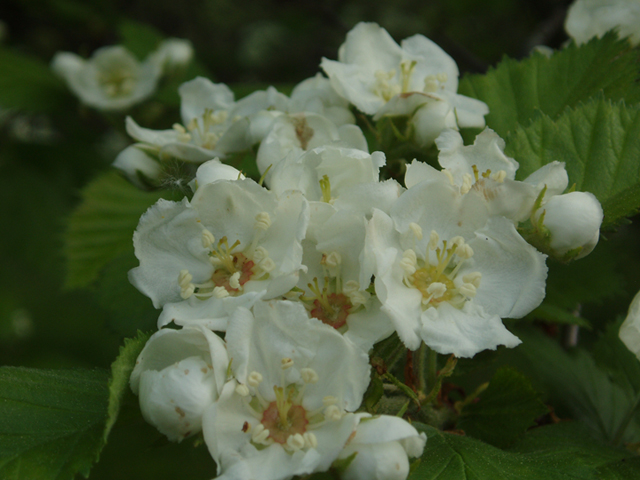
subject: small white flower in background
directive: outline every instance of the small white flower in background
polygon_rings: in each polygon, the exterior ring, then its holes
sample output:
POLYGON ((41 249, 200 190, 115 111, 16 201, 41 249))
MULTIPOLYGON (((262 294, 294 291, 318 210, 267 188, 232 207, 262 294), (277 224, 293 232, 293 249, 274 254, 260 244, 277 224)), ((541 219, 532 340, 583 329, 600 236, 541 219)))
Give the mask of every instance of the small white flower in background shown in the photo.
POLYGON ((421 457, 426 441, 426 433, 420 433, 406 421, 401 418, 385 415, 374 417, 368 417, 364 415, 356 429, 355 434, 349 441, 340 455, 338 459, 346 459, 355 453, 356 455, 346 469, 339 476, 344 480, 405 480, 409 473, 409 462, 408 457, 421 457))
POLYGON ((619 333, 619 337, 629 350, 637 356, 640 361, 640 292, 638 292, 633 299, 630 305, 627 316, 620 328, 619 333))
POLYGON ((367 227, 364 259, 374 271, 376 293, 394 324, 400 338, 409 349, 416 350, 422 341, 439 353, 470 357, 485 349, 495 349, 498 345, 515 346, 521 342, 503 326, 501 318, 518 318, 524 316, 540 304, 545 295, 546 257, 526 242, 517 232, 512 222, 502 217, 489 217, 485 206, 469 195, 460 196, 456 188, 443 182, 423 181, 404 192, 393 206, 389 215, 376 209, 367 227))
POLYGON ((172 38, 162 41, 154 53, 152 53, 152 60, 157 63, 164 72, 186 68, 193 59, 194 53, 192 44, 189 40, 172 38))
POLYGON ((136 140, 154 148, 161 159, 167 156, 198 163, 217 157, 224 158, 229 153, 243 151, 262 140, 269 130, 274 119, 287 109, 289 98, 270 87, 263 91, 257 91, 236 102, 232 91, 224 83, 215 84, 201 76, 182 84, 180 88, 182 124, 176 123, 172 129, 157 131, 140 127, 132 118, 127 117, 126 122, 127 133, 136 140))
POLYGON ((576 0, 569 8, 565 24, 566 33, 579 44, 588 42, 594 36, 602 37, 609 30, 616 28, 621 37, 628 37, 631 44, 636 45, 640 43, 640 3, 636 0, 576 0))
POLYGON ((102 110, 124 110, 148 98, 155 92, 158 81, 162 73, 160 66, 154 61, 152 55, 142 62, 138 61, 132 53, 122 46, 110 46, 97 49, 90 59, 86 60, 75 54, 68 52, 58 52, 52 60, 51 66, 55 73, 64 79, 71 90, 86 105, 102 110))
POLYGON ((437 45, 422 35, 416 35, 402 41, 402 46, 398 45, 384 29, 374 23, 358 23, 347 35, 346 42, 340 47, 337 62, 323 58, 321 66, 330 79, 332 85, 336 91, 363 112, 372 115, 376 120, 384 116, 411 115, 417 144, 425 146, 430 145, 443 129, 462 127, 485 127, 484 117, 488 112, 488 106, 480 101, 457 94, 459 71, 454 60, 437 45))
POLYGON ((242 307, 235 311, 226 334, 229 356, 233 358, 231 368, 237 380, 226 384, 218 401, 206 410, 203 421, 204 440, 217 464, 219 479, 248 479, 275 480, 327 470, 338 456, 358 425, 360 416, 351 412, 359 407, 369 382, 370 368, 367 355, 332 328, 308 317, 302 305, 285 301, 255 303, 252 312, 242 307))
POLYGON ((149 209, 142 217, 134 235, 135 254, 140 261, 140 266, 129 271, 129 279, 140 291, 151 298, 156 308, 165 307, 158 321, 160 327, 172 321, 182 325, 199 323, 215 330, 225 330, 229 314, 240 305, 249 306, 263 296, 268 299, 283 295, 296 285, 301 267, 302 251, 301 241, 304 237, 309 217, 308 204, 300 192, 291 192, 279 198, 250 179, 231 180, 219 179, 198 187, 191 201, 173 202, 161 200, 149 209))
POLYGON ((130 379, 130 384, 134 393, 139 396, 140 406, 144 418, 172 441, 180 441, 201 431, 203 411, 216 401, 226 381, 226 374, 229 362, 224 342, 218 336, 203 328, 185 328, 181 330, 164 329, 157 332, 151 337, 138 357, 130 379))

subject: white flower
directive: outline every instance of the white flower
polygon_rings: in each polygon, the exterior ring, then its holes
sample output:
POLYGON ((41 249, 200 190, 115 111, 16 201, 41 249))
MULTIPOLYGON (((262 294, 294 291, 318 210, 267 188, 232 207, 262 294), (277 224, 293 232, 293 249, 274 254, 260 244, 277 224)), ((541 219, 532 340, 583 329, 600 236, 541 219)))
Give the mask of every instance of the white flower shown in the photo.
POLYGON ((348 338, 366 352, 376 343, 392 334, 395 329, 386 314, 381 311, 381 305, 377 298, 365 290, 369 287, 369 281, 360 285, 361 273, 361 257, 364 245, 366 219, 364 215, 346 209, 338 210, 334 206, 321 202, 311 202, 311 219, 303 244, 303 264, 307 267, 307 271, 301 273, 297 293, 292 292, 288 298, 294 298, 303 304, 311 316, 343 333, 348 338))
POLYGON ((321 65, 329 77, 335 90, 359 109, 377 119, 387 115, 414 115, 411 120, 415 126, 416 141, 422 145, 431 144, 443 128, 468 127, 483 127, 488 108, 483 102, 457 94, 459 72, 455 61, 433 42, 419 34, 404 40, 400 47, 386 31, 374 23, 359 23, 347 35, 346 42, 339 48, 338 61, 323 59, 321 65))
POLYGON ((357 149, 368 153, 368 147, 364 135, 358 126, 349 124, 338 127, 326 118, 318 114, 311 113, 284 114, 275 119, 270 131, 261 143, 256 158, 257 165, 261 174, 267 172, 266 179, 268 185, 276 166, 287 157, 289 162, 299 158, 304 152, 327 145, 357 149))
POLYGON ((226 380, 226 373, 229 362, 224 342, 212 332, 202 328, 185 328, 181 330, 164 329, 157 332, 151 337, 138 357, 130 381, 133 392, 139 396, 141 409, 144 419, 173 441, 179 441, 201 431, 203 411, 216 401, 226 380))
POLYGON ((279 195, 289 190, 300 190, 309 201, 323 201, 329 203, 336 201, 342 194, 348 192, 358 185, 365 184, 378 183, 379 170, 385 163, 384 152, 374 152, 370 154, 362 150, 325 145, 308 151, 300 156, 290 155, 273 167, 269 182, 270 189, 279 195))
POLYGON ((71 52, 59 52, 54 56, 51 66, 55 73, 64 79, 74 94, 78 96, 84 104, 102 110, 123 110, 143 101, 155 92, 156 86, 162 72, 160 68, 150 55, 142 64, 126 49, 121 46, 110 46, 97 49, 90 59, 86 60, 71 52))
POLYGON ((217 465, 220 479, 247 479, 275 480, 327 470, 338 456, 358 424, 359 416, 352 413, 359 406, 369 381, 368 356, 333 329, 314 319, 310 319, 300 304, 283 301, 259 302, 253 308, 253 313, 241 307, 235 312, 226 335, 232 370, 237 380, 226 384, 218 401, 205 412, 203 427, 205 441, 217 465))
POLYGON ((421 457, 426 440, 426 434, 420 433, 406 421, 397 417, 383 415, 377 417, 363 418, 356 429, 355 434, 349 441, 340 455, 339 459, 345 459, 354 454, 355 456, 344 472, 340 475, 343 480, 405 480, 409 473, 409 464, 408 457, 421 457))
POLYGON ((304 237, 309 216, 307 203, 299 192, 292 192, 279 198, 251 180, 220 180, 200 186, 191 201, 173 202, 161 200, 144 214, 134 235, 135 252, 141 265, 130 271, 129 278, 140 291, 151 298, 155 307, 165 307, 158 321, 161 326, 173 320, 177 323, 199 322, 213 329, 226 329, 227 315, 239 305, 250 305, 260 297, 273 298, 290 290, 297 283, 302 257, 301 241, 304 237))
POLYGON ((502 217, 488 217, 485 207, 468 195, 460 196, 455 187, 441 182, 422 182, 403 193, 391 209, 389 216, 377 209, 368 225, 364 261, 374 265, 376 293, 394 324, 400 338, 412 350, 417 349, 422 341, 439 353, 467 357, 487 348, 494 349, 499 345, 513 347, 521 342, 505 328, 501 321, 503 317, 517 318, 526 315, 544 299, 546 274, 545 257, 524 241, 511 222, 502 217))
POLYGON ((263 139, 269 130, 274 119, 287 108, 288 98, 271 87, 264 91, 257 91, 236 102, 232 91, 224 84, 215 84, 205 78, 199 77, 180 86, 182 124, 176 123, 171 130, 156 131, 140 127, 133 119, 127 116, 126 125, 127 131, 131 137, 154 148, 161 159, 167 156, 198 163, 217 157, 223 158, 229 153, 245 150, 263 139))
POLYGON ((157 180, 160 178, 162 171, 160 163, 156 159, 145 152, 143 145, 131 145, 121 152, 116 158, 112 166, 121 170, 132 183, 141 188, 148 187, 146 180, 157 180))
POLYGON ((629 37, 630 42, 634 45, 640 44, 640 3, 635 0, 577 0, 569 7, 565 23, 565 30, 578 44, 586 42, 594 36, 600 37, 610 30, 616 27, 621 37, 629 37))
POLYGON ((603 218, 603 210, 598 200, 592 193, 575 191, 564 194, 552 196, 544 201, 541 207, 534 214, 532 219, 536 222, 541 222, 547 230, 549 237, 549 246, 554 255, 561 257, 569 254, 572 259, 579 259, 590 253, 595 247, 599 239, 600 228, 603 218))
POLYGON ((310 112, 319 114, 325 117, 338 126, 355 123, 355 118, 349 108, 349 102, 338 94, 331 85, 329 80, 319 73, 312 77, 304 80, 294 87, 290 97, 289 113, 302 112, 310 112))
POLYGON ((640 361, 640 292, 638 292, 633 299, 630 305, 627 316, 620 328, 619 332, 619 336, 621 340, 631 352, 635 354, 640 361))

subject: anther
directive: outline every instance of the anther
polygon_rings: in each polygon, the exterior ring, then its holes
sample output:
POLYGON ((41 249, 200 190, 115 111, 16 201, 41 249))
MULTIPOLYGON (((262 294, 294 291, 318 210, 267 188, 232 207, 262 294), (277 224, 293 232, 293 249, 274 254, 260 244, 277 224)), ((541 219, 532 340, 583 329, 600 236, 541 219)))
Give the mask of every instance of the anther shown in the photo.
POLYGON ((264 443, 268 438, 270 434, 269 430, 267 429, 261 423, 257 425, 253 431, 252 436, 252 441, 256 443, 264 443))
POLYGON ((439 241, 439 237, 438 233, 434 230, 432 230, 430 234, 430 238, 429 242, 428 247, 430 250, 434 250, 438 247, 439 241))
POLYGON ((417 223, 413 222, 412 221, 409 225, 410 230, 411 230, 414 235, 418 240, 422 240, 423 239, 423 235, 422 228, 417 223))
POLYGON ((447 81, 448 77, 447 73, 441 72, 436 75, 436 79, 441 83, 443 83, 447 81))
POLYGON ((465 283, 472 284, 477 288, 479 287, 482 276, 483 275, 479 272, 471 272, 473 273, 465 274, 462 278, 463 282, 465 283))
POLYGON ((453 176, 449 170, 445 168, 446 169, 442 169, 441 172, 446 175, 449 180, 451 185, 454 185, 454 180, 453 176))
POLYGON ((447 289, 446 285, 440 282, 432 282, 426 290, 429 295, 431 295, 431 298, 436 298, 436 299, 441 297, 446 293, 447 289))
POLYGON ((186 300, 187 299, 191 297, 195 292, 195 285, 193 284, 188 284, 188 286, 182 288, 180 293, 181 297, 182 298, 186 300))
POLYGON ((470 298, 472 298, 476 296, 476 288, 473 284, 469 283, 463 283, 458 289, 459 292, 464 296, 470 298))
POLYGON ((238 272, 233 273, 229 278, 229 284, 231 288, 236 289, 241 289, 241 284, 240 286, 239 280, 241 273, 241 272, 236 271, 238 272))
POLYGON ((336 421, 341 419, 342 418, 342 414, 339 408, 334 404, 333 405, 329 405, 325 410, 324 412, 324 416, 325 420, 332 421, 336 421))
POLYGON ((256 220, 255 227, 257 229, 265 231, 271 226, 272 222, 270 216, 268 212, 260 212, 260 213, 256 215, 255 220, 256 220))
POLYGON ((338 401, 338 399, 334 396, 329 395, 324 397, 323 397, 322 401, 324 406, 326 407, 336 404, 338 401))
POLYGON ((452 245, 456 245, 457 248, 461 247, 466 244, 465 243, 464 238, 461 236, 454 236, 450 241, 452 245))
POLYGON ((248 377, 247 381, 248 385, 255 388, 256 387, 263 381, 263 377, 259 372, 253 371, 248 377))
POLYGON ((470 191, 473 184, 473 178, 470 174, 466 173, 463 176, 463 180, 460 189, 461 194, 465 194, 469 192, 470 191))
POLYGON ((301 376, 304 383, 309 384, 314 384, 318 382, 319 378, 318 374, 313 369, 309 368, 304 368, 300 370, 300 372, 301 376))
POLYGON ((184 289, 188 287, 191 283, 193 279, 193 277, 189 272, 188 270, 184 269, 179 272, 178 282, 181 288, 184 289))
POLYGON ((215 241, 215 237, 214 236, 209 230, 205 229, 203 229, 202 234, 202 242, 203 248, 208 249, 210 249, 212 245, 213 245, 215 241))
POLYGON ((238 384, 235 389, 235 392, 239 395, 243 397, 250 395, 250 392, 247 386, 243 384, 238 384))
POLYGON ((496 181, 496 182, 501 183, 505 180, 507 173, 506 175, 506 171, 502 170, 499 170, 499 171, 491 175, 491 178, 496 181))
POLYGON ((224 298, 229 296, 230 295, 226 288, 225 288, 221 286, 218 286, 213 289, 212 293, 215 298, 224 298))
POLYGON ((316 436, 311 432, 305 432, 303 436, 305 443, 305 447, 308 448, 317 448, 318 442, 316 436))
POLYGON ((325 256, 324 261, 325 265, 330 268, 337 268, 342 262, 341 255, 337 252, 333 251, 329 255, 325 256))
POLYGON ((294 362, 291 358, 286 358, 286 357, 281 359, 281 366, 282 370, 286 370, 293 366, 294 362))
POLYGON ((291 450, 296 451, 300 450, 300 449, 304 448, 305 444, 305 440, 302 434, 297 433, 299 434, 294 434, 289 436, 287 439, 286 444, 291 450))
POLYGON ((474 253, 472 248, 467 244, 463 244, 461 247, 456 250, 456 254, 461 258, 464 259, 468 259, 472 257, 474 253))
POLYGON ((276 266, 274 261, 270 258, 265 258, 259 263, 259 267, 266 273, 268 273, 272 271, 275 267, 276 266))

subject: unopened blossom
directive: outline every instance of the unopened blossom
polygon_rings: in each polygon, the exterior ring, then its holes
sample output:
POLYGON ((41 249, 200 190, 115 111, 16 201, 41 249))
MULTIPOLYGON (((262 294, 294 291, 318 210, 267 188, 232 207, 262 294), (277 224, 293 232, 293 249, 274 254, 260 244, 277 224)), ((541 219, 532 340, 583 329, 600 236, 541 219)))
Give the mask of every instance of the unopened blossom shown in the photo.
POLYGON ((234 314, 226 334, 232 372, 236 380, 226 384, 218 401, 207 409, 204 416, 203 430, 205 441, 217 465, 220 479, 248 480, 258 478, 265 480, 288 479, 295 475, 305 475, 319 471, 326 471, 337 458, 356 429, 360 416, 353 413, 359 406, 369 381, 369 367, 367 355, 332 328, 308 316, 301 304, 284 301, 255 303, 252 311, 240 307, 234 314))
POLYGON ((372 115, 377 119, 386 116, 409 116, 414 128, 415 140, 418 144, 426 146, 432 142, 444 128, 470 127, 481 127, 485 125, 484 117, 488 112, 488 107, 483 102, 457 94, 459 72, 455 61, 432 41, 421 35, 416 35, 404 40, 399 46, 385 30, 375 23, 359 23, 347 35, 346 42, 339 48, 338 61, 323 59, 321 65, 336 91, 363 112, 372 115))
POLYGON ((572 259, 579 259, 590 253, 595 247, 599 240, 600 228, 603 218, 603 209, 596 197, 590 192, 573 191, 565 194, 553 196, 545 200, 540 208, 536 210, 532 218, 537 227, 542 227, 545 236, 547 236, 550 250, 555 256, 560 257, 568 256, 572 259))
POLYGON ((203 411, 216 401, 226 380, 226 374, 229 362, 224 342, 209 330, 202 328, 184 328, 180 330, 164 329, 156 332, 148 341, 138 358, 130 380, 131 389, 138 396, 143 417, 171 440, 178 442, 201 431, 203 411))
POLYGON ((236 102, 232 91, 223 83, 215 84, 202 77, 198 77, 181 85, 179 89, 181 100, 181 111, 182 123, 175 123, 172 129, 156 131, 141 127, 129 116, 126 121, 127 133, 136 140, 154 148, 160 158, 173 157, 187 161, 198 163, 217 157, 224 158, 227 154, 245 150, 262 140, 269 130, 273 120, 287 108, 288 98, 271 87, 263 91, 257 91, 236 102))
POLYGON ((630 44, 637 45, 640 41, 640 3, 636 0, 576 0, 569 8, 565 22, 565 29, 570 37, 574 39, 578 44, 585 43, 595 36, 600 37, 610 30, 616 29, 621 37, 629 37, 630 44))
POLYGON ((229 313, 241 305, 249 306, 261 297, 273 298, 285 293, 297 284, 303 250, 300 243, 304 237, 308 220, 308 204, 299 191, 277 197, 251 180, 221 180, 198 187, 191 201, 173 202, 161 200, 144 214, 134 235, 135 252, 141 265, 130 271, 129 278, 140 291, 151 298, 156 308, 165 307, 159 319, 159 327, 174 320, 178 324, 198 322, 213 329, 225 329, 229 313))
POLYGON ((374 265, 375 291, 392 321, 401 340, 412 350, 417 349, 422 341, 439 353, 469 358, 484 349, 495 349, 498 345, 515 346, 521 342, 503 326, 501 318, 520 318, 538 306, 544 297, 546 273, 545 256, 523 240, 516 230, 512 222, 503 217, 489 217, 485 207, 470 195, 461 196, 455 187, 444 183, 424 181, 404 192, 393 206, 389 215, 376 209, 368 225, 364 261, 374 265))
POLYGON ((296 114, 284 114, 275 119, 271 129, 260 145, 256 159, 257 165, 261 174, 266 174, 266 181, 268 185, 278 163, 287 159, 287 164, 296 160, 304 153, 315 148, 329 145, 339 147, 358 149, 368 153, 368 147, 364 135, 358 125, 346 124, 338 127, 324 116, 312 113, 298 113, 296 114))
POLYGON ((404 419, 397 417, 385 415, 373 417, 364 414, 356 430, 355 434, 349 441, 340 455, 339 459, 346 459, 355 454, 348 466, 339 476, 344 480, 405 480, 409 473, 409 458, 421 457, 427 439, 425 433, 420 433, 404 419))
POLYGON ((161 68, 150 54, 144 62, 139 62, 132 53, 122 46, 110 46, 101 48, 95 51, 90 59, 86 60, 72 52, 58 52, 52 60, 51 67, 55 73, 64 79, 72 92, 86 105, 102 110, 123 110, 143 101, 154 93, 162 72, 161 68))
POLYGON ((619 337, 629 350, 637 356, 640 361, 640 292, 638 292, 633 299, 631 303, 625 320, 621 326, 619 332, 619 337))
POLYGON ((194 54, 193 46, 189 40, 174 38, 163 40, 153 54, 153 60, 161 67, 163 71, 169 71, 184 68, 192 61, 194 54))

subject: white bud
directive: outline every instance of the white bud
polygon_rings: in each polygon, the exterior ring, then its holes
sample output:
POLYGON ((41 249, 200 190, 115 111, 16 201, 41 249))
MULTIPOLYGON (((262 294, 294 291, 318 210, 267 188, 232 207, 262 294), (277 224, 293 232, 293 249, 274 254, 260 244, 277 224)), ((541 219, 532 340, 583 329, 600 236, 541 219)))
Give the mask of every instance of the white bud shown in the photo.
POLYGON ((635 354, 640 361, 640 292, 638 292, 633 299, 630 305, 627 316, 620 328, 619 333, 619 337, 629 350, 635 354))
POLYGON ((582 247, 583 251, 575 258, 587 255, 597 244, 600 226, 603 219, 603 209, 593 193, 577 191, 551 197, 536 213, 534 217, 537 220, 544 210, 544 224, 550 232, 550 245, 556 254, 562 255, 571 250, 582 247))

